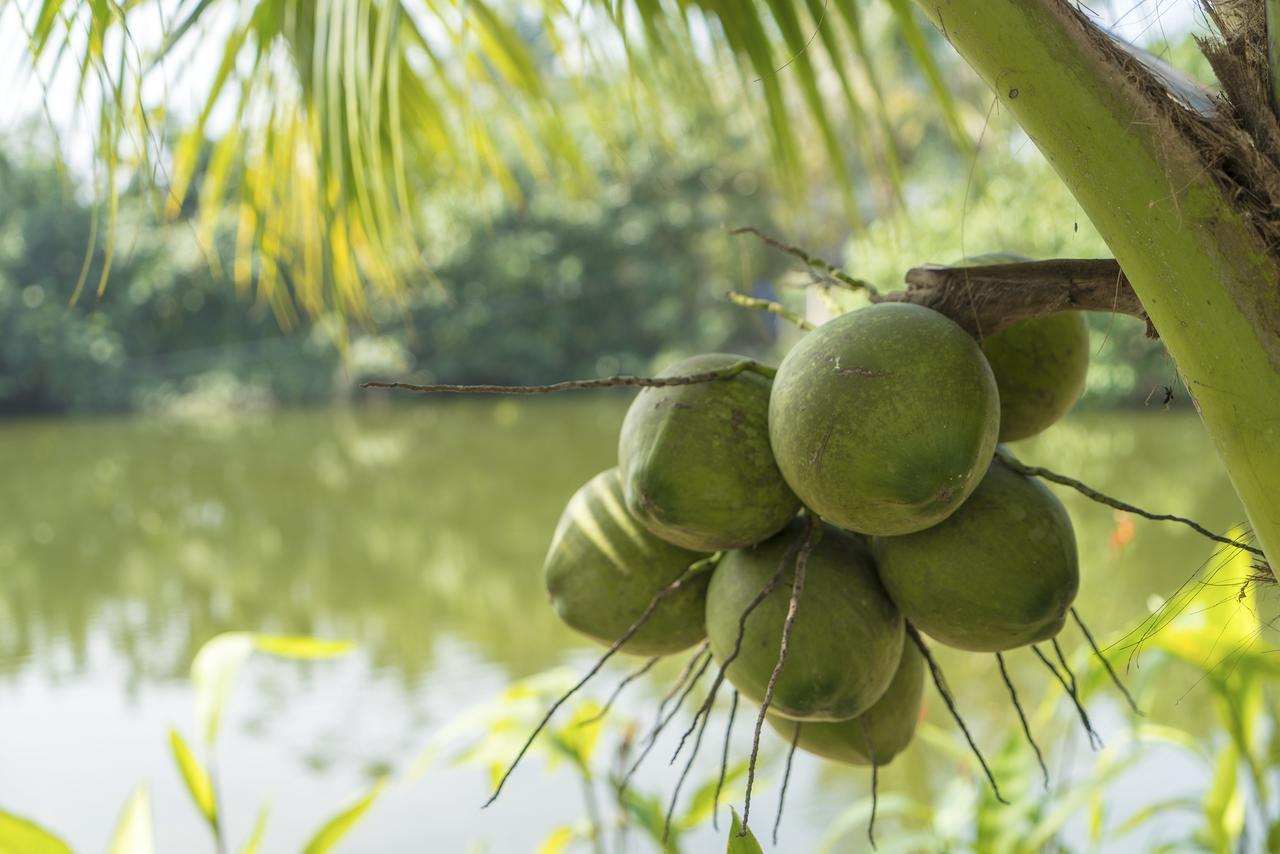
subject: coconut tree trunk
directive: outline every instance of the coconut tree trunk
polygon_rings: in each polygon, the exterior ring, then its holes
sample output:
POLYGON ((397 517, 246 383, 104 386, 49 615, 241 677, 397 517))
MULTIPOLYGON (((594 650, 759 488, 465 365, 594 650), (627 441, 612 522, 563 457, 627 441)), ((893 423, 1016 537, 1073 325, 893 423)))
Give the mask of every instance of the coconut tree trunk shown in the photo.
POLYGON ((1218 149, 1212 122, 1180 103, 1141 65, 1064 0, 916 0, 919 6, 970 65, 992 86, 1002 108, 1012 113, 1066 183, 1114 253, 1178 367, 1273 567, 1280 566, 1280 266, 1267 230, 1274 227, 1275 212, 1260 210, 1247 185, 1271 176, 1234 174, 1232 154, 1218 149))

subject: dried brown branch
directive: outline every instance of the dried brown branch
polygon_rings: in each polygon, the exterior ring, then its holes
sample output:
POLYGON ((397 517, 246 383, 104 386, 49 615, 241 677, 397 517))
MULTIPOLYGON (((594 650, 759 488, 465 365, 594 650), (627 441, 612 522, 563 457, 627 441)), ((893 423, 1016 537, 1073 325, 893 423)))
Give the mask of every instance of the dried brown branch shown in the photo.
POLYGON ((994 775, 984 756, 978 747, 968 727, 960 713, 939 665, 916 628, 908 622, 905 627, 907 635, 921 653, 929 669, 931 677, 950 714, 960 728, 971 750, 977 759, 991 786, 995 797, 1000 803, 1008 805, 1008 801, 1001 795, 994 775))
POLYGON ((872 297, 873 302, 901 302, 925 306, 948 316, 976 337, 992 335, 1021 320, 1068 310, 1098 311, 1130 315, 1148 322, 1148 335, 1155 335, 1136 293, 1114 259, 1057 259, 1052 260, 1003 263, 966 267, 929 265, 913 268, 906 275, 907 290, 872 297))
POLYGON ((576 390, 589 390, 617 387, 665 387, 698 384, 730 379, 745 371, 750 371, 772 378, 777 372, 773 367, 746 359, 717 370, 681 376, 665 377, 641 377, 622 375, 607 377, 565 381, 543 385, 515 386, 480 384, 432 384, 420 385, 402 382, 369 381, 361 384, 361 388, 400 390, 429 394, 446 393, 475 394, 506 394, 513 395, 542 394, 576 390))
POLYGON ((740 836, 747 834, 756 764, 758 756, 760 736, 767 712, 771 704, 778 679, 787 661, 790 641, 803 592, 809 556, 821 535, 821 520, 811 513, 807 518, 807 525, 803 543, 796 557, 791 595, 781 634, 778 658, 768 680, 755 724, 752 748, 749 761, 740 836))
POLYGON ((1044 787, 1048 790, 1049 782, 1049 774, 1040 748, 1034 738, 1027 718, 1014 685, 1008 672, 1002 653, 996 651, 995 656, 997 660, 1001 676, 1008 690, 1011 700, 1021 724, 1026 739, 1033 751, 1042 774, 1044 787))
MULTIPOLYGON (((1093 727, 1086 710, 1077 693, 1073 674, 1070 682, 1045 655, 1036 645, 1031 645, 1031 649, 1037 657, 1050 671, 1073 702, 1082 726, 1085 730, 1090 742, 1091 747, 1095 750, 1099 749, 1102 745, 1101 739, 1093 727)), ((1065 658, 1060 659, 1065 667, 1065 658)))
POLYGON ((1079 615, 1077 609, 1073 606, 1070 610, 1071 615, 1098 659, 1101 661, 1112 682, 1125 698, 1129 706, 1135 714, 1143 715, 1134 699, 1099 648, 1092 634, 1079 615))
POLYGON ((1027 477, 1037 477, 1073 489, 1095 502, 1154 521, 1171 521, 1185 525, 1210 540, 1237 548, 1260 557, 1266 558, 1263 551, 1236 540, 1216 534, 1194 520, 1172 514, 1157 514, 1104 494, 1077 480, 1042 467, 1026 465, 1004 451, 998 450, 994 459, 1014 471, 1027 477))
POLYGON ((601 656, 583 677, 553 703, 531 733, 499 780, 493 792, 482 807, 488 807, 497 799, 507 781, 538 736, 561 707, 594 676, 601 670, 611 657, 617 653, 647 622, 662 602, 679 591, 699 570, 700 561, 692 565, 673 581, 655 594, 642 613, 623 634, 601 656))

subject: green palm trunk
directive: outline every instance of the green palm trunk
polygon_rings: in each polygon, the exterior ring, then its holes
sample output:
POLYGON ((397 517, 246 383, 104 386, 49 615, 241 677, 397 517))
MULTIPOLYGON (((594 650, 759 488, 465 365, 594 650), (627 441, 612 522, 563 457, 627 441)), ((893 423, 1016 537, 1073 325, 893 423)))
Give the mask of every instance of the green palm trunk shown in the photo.
POLYGON ((966 60, 986 80, 1061 176, 1119 260, 1174 360, 1219 451, 1262 546, 1273 563, 1280 563, 1280 266, 1245 212, 1234 203, 1180 124, 1191 114, 1147 86, 1131 61, 1063 0, 919 0, 918 5, 966 60))

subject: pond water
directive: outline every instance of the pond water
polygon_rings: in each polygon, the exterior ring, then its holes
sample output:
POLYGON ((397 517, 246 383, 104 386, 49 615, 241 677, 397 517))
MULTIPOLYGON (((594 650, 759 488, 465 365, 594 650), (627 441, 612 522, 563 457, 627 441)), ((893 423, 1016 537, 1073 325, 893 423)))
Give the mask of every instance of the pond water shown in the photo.
MULTIPOLYGON (((220 632, 240 629, 352 639, 358 650, 341 660, 301 663, 254 658, 235 690, 215 760, 230 839, 235 847, 249 835, 261 805, 270 804, 265 851, 296 851, 328 814, 384 773, 395 781, 340 847, 344 851, 532 851, 554 827, 584 816, 582 793, 572 770, 536 759, 518 770, 497 805, 480 811, 491 783, 488 768, 437 762, 418 777, 408 773, 436 732, 470 706, 494 699, 510 681, 565 664, 581 672, 596 649, 558 624, 541 591, 540 564, 564 501, 583 481, 614 462, 616 432, 627 401, 609 397, 528 402, 456 400, 386 409, 302 411, 187 421, 124 418, 0 423, 0 808, 56 829, 77 851, 103 850, 130 790, 150 786, 160 852, 213 849, 168 754, 168 727, 196 740, 189 662, 200 645, 220 632)), ((1050 466, 1152 510, 1187 514, 1221 531, 1243 516, 1198 420, 1188 414, 1149 412, 1075 418, 1017 449, 1026 461, 1050 466)), ((1115 512, 1058 489, 1077 525, 1082 561, 1081 609, 1097 635, 1110 637, 1143 621, 1151 600, 1171 594, 1212 552, 1205 542, 1176 526, 1118 518, 1115 512)), ((779 850, 812 851, 833 820, 868 791, 866 771, 835 768, 802 756, 796 762, 779 850)), ((979 739, 995 740, 1016 724, 989 656, 942 655, 943 664, 979 739)), ((881 794, 907 790, 923 798, 972 773, 938 750, 918 744, 882 774, 881 794)), ((1157 754, 1143 766, 1143 785, 1117 787, 1117 818, 1166 793, 1195 792, 1206 770, 1157 754)), ((680 664, 658 668, 620 700, 620 714, 646 722, 680 664)), ((784 743, 772 735, 765 743, 757 827, 772 824, 784 743)), ((1187 724, 1203 719, 1208 702, 1186 673, 1186 698, 1152 712, 1153 720, 1187 724)), ((1013 654, 1009 664, 1031 702, 1050 689, 1046 672, 1029 654, 1013 654)), ((666 797, 675 775, 659 752, 638 778, 640 789, 666 797)), ((1120 704, 1105 694, 1092 708, 1104 738, 1125 728, 1120 704)), ((1052 755, 1080 755, 1078 736, 1064 727, 1047 736, 1052 755)), ((722 845, 708 829, 687 838, 687 850, 716 850, 722 845)), ((926 715, 958 738, 932 688, 926 715)), ((702 756, 689 791, 717 768, 719 756, 702 756)), ((620 664, 592 689, 601 700, 625 669, 620 664)), ((735 730, 735 756, 747 750, 745 717, 735 730)), ((1068 629, 1064 646, 1077 650, 1080 635, 1068 629)))

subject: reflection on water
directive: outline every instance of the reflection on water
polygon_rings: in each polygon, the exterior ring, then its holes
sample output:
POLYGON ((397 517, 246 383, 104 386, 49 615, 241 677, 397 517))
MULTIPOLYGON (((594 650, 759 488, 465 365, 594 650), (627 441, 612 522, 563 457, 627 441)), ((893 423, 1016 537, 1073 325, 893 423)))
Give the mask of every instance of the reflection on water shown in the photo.
MULTIPOLYGON (((600 397, 526 402, 448 401, 381 411, 301 411, 196 423, 101 419, 81 422, 10 422, 0 428, 0 805, 53 825, 85 851, 102 848, 117 809, 137 781, 153 783, 162 851, 205 844, 194 811, 183 801, 163 750, 164 727, 191 725, 186 669, 197 646, 222 630, 247 629, 353 638, 362 652, 346 662, 320 665, 255 664, 232 709, 234 731, 220 756, 235 829, 247 830, 259 801, 274 799, 273 845, 283 851, 314 827, 320 804, 336 805, 369 774, 409 765, 431 730, 467 704, 492 696, 508 680, 565 662, 586 663, 590 648, 557 623, 541 589, 540 562, 564 500, 589 476, 612 464, 624 399, 600 397)), ((1048 465, 1150 509, 1183 513, 1223 531, 1243 515, 1197 421, 1187 416, 1145 414, 1079 418, 1015 449, 1028 461, 1048 465)), ((486 784, 476 773, 444 771, 388 795, 350 840, 351 850, 398 850, 427 839, 454 851, 481 837, 496 851, 529 850, 553 823, 580 815, 576 792, 538 786, 536 769, 524 769, 495 811, 472 810, 486 784)), ((1138 624, 1151 596, 1169 594, 1210 554, 1190 532, 1139 520, 1133 530, 1111 510, 1061 492, 1077 526, 1082 558, 1081 609, 1103 635, 1138 624)), ((804 849, 840 809, 866 790, 861 775, 805 762, 783 840, 804 849)), ((943 662, 981 733, 1008 727, 987 658, 947 655, 943 662)), ((915 749, 898 761, 885 780, 921 790, 952 772, 946 759, 915 749)), ((1203 710, 1194 695, 1161 711, 1161 720, 1191 723, 1203 710)), ((1016 677, 1037 692, 1044 675, 1020 656, 1013 661, 1016 677)), ((663 688, 655 680, 631 697, 651 705, 663 688)), ((668 778, 656 769, 647 780, 659 788, 668 778)))

